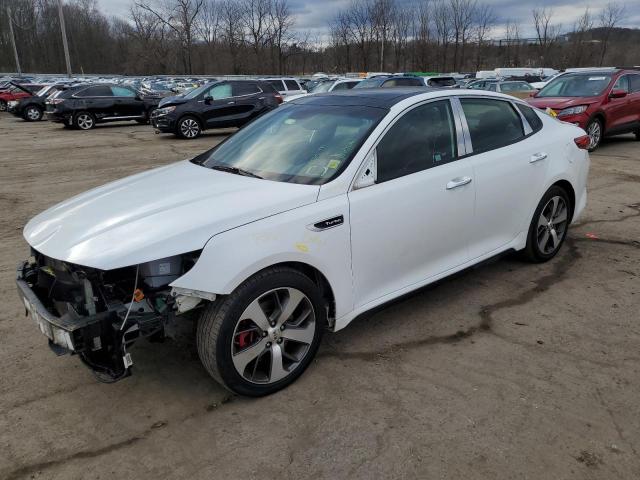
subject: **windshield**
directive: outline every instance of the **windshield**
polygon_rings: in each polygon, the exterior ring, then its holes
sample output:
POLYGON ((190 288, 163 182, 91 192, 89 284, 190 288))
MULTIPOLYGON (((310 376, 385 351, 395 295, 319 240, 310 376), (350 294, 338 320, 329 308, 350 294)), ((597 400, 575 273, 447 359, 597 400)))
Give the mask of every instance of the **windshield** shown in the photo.
POLYGON ((566 74, 553 80, 544 87, 535 97, 591 97, 600 95, 608 85, 612 78, 611 74, 590 73, 586 74, 583 73, 579 74, 566 74))
POLYGON ((306 184, 322 184, 327 182, 346 166, 372 130, 388 111, 378 108, 358 106, 331 106, 307 104, 298 105, 289 104, 261 117, 233 135, 217 147, 193 159, 193 162, 208 167, 231 167, 270 180, 306 184))
POLYGON ((314 86, 309 90, 309 93, 320 93, 329 92, 329 91, 331 87, 334 83, 334 81, 324 81, 326 82, 321 82, 314 86))
POLYGON ((192 99, 198 96, 205 91, 210 88, 213 84, 209 83, 211 84, 206 84, 192 90, 188 91, 188 93, 184 94, 184 98, 188 99, 192 99))
POLYGON ((369 88, 376 88, 380 86, 385 79, 386 78, 369 78, 371 79, 366 79, 362 81, 354 87, 354 89, 369 88))

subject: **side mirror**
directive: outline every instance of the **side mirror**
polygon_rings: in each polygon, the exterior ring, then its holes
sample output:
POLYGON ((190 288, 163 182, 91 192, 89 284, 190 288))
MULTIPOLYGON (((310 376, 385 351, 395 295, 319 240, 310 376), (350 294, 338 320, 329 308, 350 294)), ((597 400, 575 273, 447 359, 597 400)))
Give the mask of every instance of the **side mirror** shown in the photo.
POLYGON ((212 96, 208 95, 210 96, 205 96, 204 101, 205 104, 210 105, 213 101, 214 100, 212 96))
POLYGON ((609 98, 623 98, 627 96, 627 92, 625 90, 621 89, 613 89, 609 95, 609 98))

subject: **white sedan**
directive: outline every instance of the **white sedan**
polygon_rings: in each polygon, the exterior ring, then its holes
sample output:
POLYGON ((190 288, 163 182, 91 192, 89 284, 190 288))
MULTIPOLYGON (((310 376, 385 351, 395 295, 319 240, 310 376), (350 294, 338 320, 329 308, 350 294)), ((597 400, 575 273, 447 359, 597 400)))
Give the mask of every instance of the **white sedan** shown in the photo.
POLYGON ((57 353, 75 353, 103 380, 113 381, 130 374, 132 344, 137 338, 162 335, 194 318, 197 323, 197 345, 203 365, 216 380, 234 392, 255 397, 271 393, 291 384, 313 360, 324 330, 338 331, 363 312, 506 251, 520 251, 533 262, 550 261, 560 250, 570 225, 585 208, 589 138, 576 126, 558 121, 514 98, 502 94, 464 90, 375 89, 315 95, 292 102, 261 117, 220 144, 193 159, 128 177, 69 199, 34 217, 23 231, 33 255, 19 266, 17 284, 23 303, 57 353))

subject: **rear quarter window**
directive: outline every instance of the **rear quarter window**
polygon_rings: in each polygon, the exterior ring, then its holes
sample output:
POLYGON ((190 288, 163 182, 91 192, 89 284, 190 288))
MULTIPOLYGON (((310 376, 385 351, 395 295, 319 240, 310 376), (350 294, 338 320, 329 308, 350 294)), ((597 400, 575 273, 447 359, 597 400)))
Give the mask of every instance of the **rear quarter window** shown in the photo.
POLYGON ((538 115, 533 108, 521 104, 517 104, 517 107, 523 115, 529 124, 532 129, 534 133, 538 131, 542 128, 542 121, 538 115))

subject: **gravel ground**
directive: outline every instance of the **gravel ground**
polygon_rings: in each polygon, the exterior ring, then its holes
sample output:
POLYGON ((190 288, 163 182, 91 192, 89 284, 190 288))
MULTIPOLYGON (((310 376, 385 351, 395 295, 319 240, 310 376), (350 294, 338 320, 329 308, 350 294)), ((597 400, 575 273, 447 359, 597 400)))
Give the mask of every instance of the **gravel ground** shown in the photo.
POLYGON ((0 469, 1 479, 244 478, 339 479, 640 479, 640 325, 640 145, 630 135, 607 141, 592 157, 588 208, 557 258, 545 265, 530 265, 510 256, 456 276, 361 318, 339 333, 326 335, 317 359, 293 387, 259 400, 233 397, 209 378, 191 349, 175 342, 134 346, 135 374, 113 385, 99 384, 74 356, 54 357, 36 326, 26 317, 14 289, 14 266, 28 254, 20 232, 28 219, 50 205, 89 188, 146 169, 192 156, 221 140, 226 133, 210 133, 193 142, 153 134, 151 127, 126 124, 101 126, 90 132, 71 131, 47 122, 30 124, 4 114, 0 115, 0 205, 3 227, 0 233, 0 292, 7 305, 0 315, 0 469))

